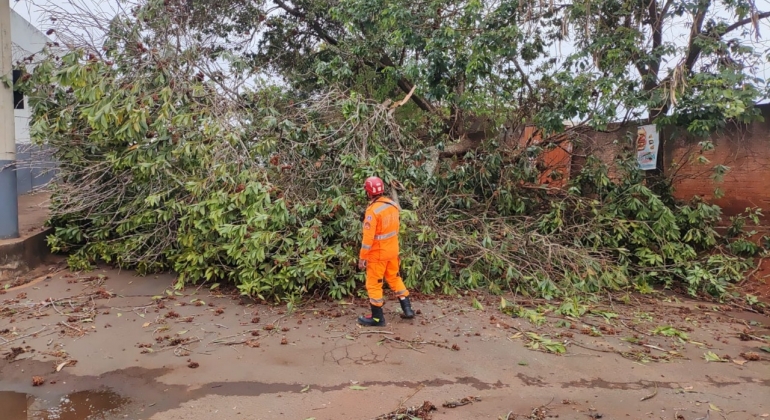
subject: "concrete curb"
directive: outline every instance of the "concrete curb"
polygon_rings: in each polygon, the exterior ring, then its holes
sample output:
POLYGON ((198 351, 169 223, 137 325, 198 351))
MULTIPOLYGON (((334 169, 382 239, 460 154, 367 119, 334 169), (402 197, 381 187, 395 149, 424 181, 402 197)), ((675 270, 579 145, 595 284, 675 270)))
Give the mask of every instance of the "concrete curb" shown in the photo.
POLYGON ((17 239, 0 241, 0 281, 12 281, 39 266, 45 262, 51 254, 48 246, 46 242, 46 237, 52 232, 52 228, 47 228, 32 235, 17 239))

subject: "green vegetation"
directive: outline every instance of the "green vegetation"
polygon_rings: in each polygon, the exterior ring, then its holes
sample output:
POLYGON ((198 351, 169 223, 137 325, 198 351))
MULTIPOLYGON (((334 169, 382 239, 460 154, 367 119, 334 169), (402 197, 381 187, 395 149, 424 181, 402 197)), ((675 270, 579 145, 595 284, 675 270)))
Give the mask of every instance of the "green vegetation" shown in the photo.
MULTIPOLYGON (((149 0, 111 22, 103 44, 44 59, 22 82, 33 110, 32 138, 53 148, 61 165, 52 205, 50 247, 68 253, 72 269, 87 269, 101 261, 146 273, 171 269, 179 273, 179 286, 202 282, 236 284, 243 294, 290 301, 316 291, 337 299, 359 291, 360 274, 355 271, 364 198, 361 188, 364 178, 375 173, 387 182, 402 204, 402 270, 408 287, 429 293, 481 288, 547 298, 569 298, 584 293, 632 288, 647 292, 653 284, 681 288, 692 294, 724 295, 752 263, 746 258, 763 251, 742 236, 744 218, 732 224, 737 228, 724 238, 714 230, 721 217, 720 208, 701 202, 675 203, 660 185, 652 190, 630 156, 620 156, 612 180, 605 165, 591 157, 565 190, 554 195, 532 185, 540 174, 532 160, 554 143, 522 149, 510 146, 525 121, 537 121, 547 134, 563 131, 563 119, 590 116, 590 124, 602 129, 621 106, 630 110, 671 109, 656 121, 678 123, 697 135, 720 127, 732 117, 751 122, 760 83, 718 57, 754 57, 754 53, 723 40, 724 24, 706 25, 695 60, 713 60, 714 71, 677 70, 651 84, 651 68, 662 52, 681 55, 693 51, 658 42, 650 52, 627 48, 643 39, 646 7, 623 1, 593 1, 551 10, 504 1, 489 5, 479 2, 378 2, 364 1, 275 3, 279 9, 268 17, 261 2, 234 2, 224 7, 149 0), (586 28, 575 40, 584 48, 558 67, 548 51, 562 39, 557 26, 586 28), (281 88, 255 78, 268 69, 281 75, 289 84, 281 88), (646 76, 637 80, 625 73, 632 63, 646 76), (264 31, 257 45, 246 40, 258 30, 264 31)), ((578 317, 587 310, 577 300, 559 306, 559 314, 578 317)), ((676 0, 668 14, 700 13, 700 6, 676 0)), ((740 18, 755 11, 747 1, 726 3, 740 18)), ((534 320, 540 315, 511 307, 534 320)), ((531 337, 550 351, 552 343, 531 337)))

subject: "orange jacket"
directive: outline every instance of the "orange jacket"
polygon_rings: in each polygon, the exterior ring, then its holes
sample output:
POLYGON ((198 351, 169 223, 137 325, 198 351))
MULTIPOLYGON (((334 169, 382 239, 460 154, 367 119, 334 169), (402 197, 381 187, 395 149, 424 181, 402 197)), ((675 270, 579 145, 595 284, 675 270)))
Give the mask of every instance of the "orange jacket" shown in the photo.
POLYGON ((399 217, 400 207, 392 200, 386 197, 381 196, 370 203, 365 212, 363 223, 363 239, 359 257, 360 259, 372 262, 382 262, 397 259, 399 254, 399 243, 398 239, 399 227, 399 217))

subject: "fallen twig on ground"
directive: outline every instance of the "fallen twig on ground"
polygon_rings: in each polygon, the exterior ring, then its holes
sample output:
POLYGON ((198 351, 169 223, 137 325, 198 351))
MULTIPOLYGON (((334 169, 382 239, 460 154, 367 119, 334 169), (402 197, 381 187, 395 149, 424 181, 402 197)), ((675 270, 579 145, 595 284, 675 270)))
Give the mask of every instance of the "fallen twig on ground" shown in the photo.
POLYGON ((74 330, 81 334, 84 334, 84 331, 78 328, 72 326, 67 323, 68 322, 60 321, 59 324, 74 330))
POLYGON ((618 353, 618 351, 616 350, 608 350, 590 347, 582 344, 578 342, 572 340, 568 340, 565 344, 569 345, 570 344, 575 345, 582 348, 593 351, 608 353, 618 353))
POLYGON ((413 393, 402 401, 400 403, 397 409, 397 411, 403 408, 403 405, 410 399, 420 391, 424 388, 424 384, 420 384, 414 393, 413 393))
MULTIPOLYGON (((418 349, 413 346, 413 343, 407 342, 401 340, 397 340, 389 337, 382 337, 381 341, 386 340, 404 345, 408 348, 421 353, 426 353, 423 351, 418 349)), ((419 343, 422 344, 424 343, 419 343)))
POLYGON ((202 341, 202 339, 197 337, 193 337, 183 343, 176 345, 172 345, 164 347, 158 350, 157 352, 162 352, 171 349, 177 349, 181 348, 184 349, 184 346, 187 345, 202 341))
POLYGON ((653 398, 657 395, 658 391, 658 387, 656 381, 654 384, 655 388, 653 393, 642 398, 641 399, 640 401, 645 401, 653 398))
POLYGON ((49 327, 47 325, 40 330, 23 336, 17 337, 11 340, 8 340, 1 344, 0 343, 0 347, 22 339, 29 337, 34 336, 43 332, 49 327))
POLYGON ((475 397, 469 396, 456 401, 451 401, 445 402, 442 406, 446 408, 454 408, 470 404, 474 402, 481 402, 481 397, 475 397))
POLYGON ((405 416, 417 417, 422 420, 432 420, 432 412, 437 410, 434 404, 429 401, 424 401, 421 406, 406 408, 399 408, 399 409, 389 413, 375 417, 373 420, 400 420, 406 418, 405 416))

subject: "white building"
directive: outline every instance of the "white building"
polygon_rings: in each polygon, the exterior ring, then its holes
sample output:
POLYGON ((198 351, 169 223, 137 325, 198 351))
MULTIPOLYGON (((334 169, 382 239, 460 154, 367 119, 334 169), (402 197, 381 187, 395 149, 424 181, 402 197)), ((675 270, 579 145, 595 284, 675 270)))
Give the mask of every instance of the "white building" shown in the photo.
MULTIPOLYGON (((24 194, 39 186, 43 185, 51 179, 51 172, 42 168, 43 164, 41 156, 45 156, 30 142, 29 128, 31 113, 27 99, 23 97, 23 101, 17 103, 14 113, 15 117, 15 138, 17 150, 17 182, 18 194, 24 194)), ((25 58, 42 51, 48 42, 52 42, 49 38, 25 19, 13 10, 11 10, 11 34, 13 63, 15 64, 25 58)), ((28 65, 28 71, 33 70, 28 65)), ((18 96, 14 94, 16 102, 18 96)))

